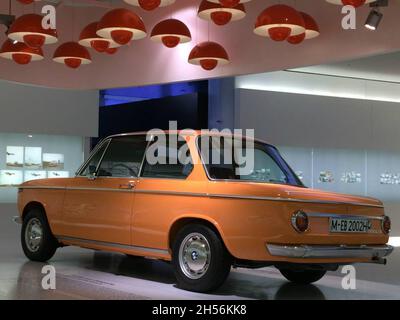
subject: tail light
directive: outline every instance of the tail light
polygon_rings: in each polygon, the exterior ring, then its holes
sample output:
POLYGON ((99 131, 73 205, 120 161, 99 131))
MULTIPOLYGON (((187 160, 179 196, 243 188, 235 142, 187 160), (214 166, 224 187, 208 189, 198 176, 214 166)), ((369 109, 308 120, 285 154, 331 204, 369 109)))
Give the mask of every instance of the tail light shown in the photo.
POLYGON ((300 210, 298 211, 296 211, 292 216, 291 222, 293 227, 297 232, 302 233, 308 230, 309 224, 309 222, 308 217, 306 213, 300 210))
POLYGON ((389 234, 391 230, 391 221, 389 217, 388 216, 384 216, 383 220, 382 221, 382 225, 381 223, 382 230, 384 234, 389 234))

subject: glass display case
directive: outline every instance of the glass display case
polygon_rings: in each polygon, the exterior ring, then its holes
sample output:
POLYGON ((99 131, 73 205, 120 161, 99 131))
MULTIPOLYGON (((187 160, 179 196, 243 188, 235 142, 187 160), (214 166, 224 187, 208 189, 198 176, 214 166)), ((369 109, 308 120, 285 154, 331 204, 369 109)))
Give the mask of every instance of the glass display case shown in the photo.
POLYGON ((84 138, 77 136, 40 135, 4 133, 0 133, 0 202, 12 203, 16 201, 17 191, 18 185, 26 181, 38 179, 51 178, 63 178, 73 176, 83 161, 84 155, 84 138))

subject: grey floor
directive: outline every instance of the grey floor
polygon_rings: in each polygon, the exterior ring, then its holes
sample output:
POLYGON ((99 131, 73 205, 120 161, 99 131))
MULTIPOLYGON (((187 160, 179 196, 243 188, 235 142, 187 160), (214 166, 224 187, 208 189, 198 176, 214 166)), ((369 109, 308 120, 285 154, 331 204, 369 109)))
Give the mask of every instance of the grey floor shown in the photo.
POLYGON ((330 273, 314 285, 300 286, 289 283, 274 268, 267 268, 256 270, 237 269, 232 271, 227 281, 218 291, 211 294, 201 294, 184 291, 176 288, 173 273, 169 264, 162 262, 150 260, 129 258, 124 255, 68 247, 59 250, 50 262, 56 269, 56 290, 43 290, 41 284, 43 275, 41 271, 44 264, 28 261, 24 256, 20 247, 19 237, 20 227, 11 221, 11 217, 16 214, 15 205, 1 204, 0 209, 0 299, 400 299, 400 251, 398 247, 390 258, 388 265, 356 265, 357 277, 356 290, 345 290, 341 288, 342 276, 340 271, 330 273))

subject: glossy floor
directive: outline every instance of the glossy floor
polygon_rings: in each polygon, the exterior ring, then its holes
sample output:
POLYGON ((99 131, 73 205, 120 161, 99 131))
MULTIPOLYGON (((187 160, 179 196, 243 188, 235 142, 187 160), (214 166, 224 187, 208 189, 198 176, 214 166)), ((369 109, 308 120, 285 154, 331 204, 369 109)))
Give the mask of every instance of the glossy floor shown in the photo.
POLYGON ((45 264, 30 262, 24 257, 19 242, 20 227, 11 222, 11 218, 15 213, 15 205, 0 205, 0 299, 400 299, 400 253, 397 248, 391 257, 387 266, 373 265, 362 265, 356 266, 357 275, 356 290, 344 290, 341 285, 343 277, 340 271, 329 274, 314 285, 302 286, 294 285, 284 280, 278 271, 272 268, 267 268, 256 270, 239 269, 233 270, 227 281, 218 291, 211 294, 201 294, 184 291, 175 287, 175 281, 171 267, 168 263, 138 258, 130 258, 120 254, 114 254, 69 247, 60 249, 50 263, 56 270, 56 290, 44 290, 41 285, 43 277, 42 268, 45 264))

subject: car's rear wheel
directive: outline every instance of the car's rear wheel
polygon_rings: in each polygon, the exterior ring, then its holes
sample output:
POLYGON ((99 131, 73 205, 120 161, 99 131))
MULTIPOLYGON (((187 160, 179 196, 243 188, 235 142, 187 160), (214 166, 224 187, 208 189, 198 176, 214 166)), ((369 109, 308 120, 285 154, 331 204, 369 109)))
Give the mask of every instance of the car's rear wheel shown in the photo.
POLYGON ((52 258, 56 251, 59 245, 58 241, 56 240, 51 231, 46 217, 42 210, 36 208, 29 211, 24 218, 23 221, 21 233, 21 242, 24 253, 29 260, 44 262, 52 258))
POLYGON ((281 274, 288 280, 295 283, 302 284, 308 284, 316 282, 319 280, 326 274, 326 270, 322 270, 302 269, 280 269, 281 274))
POLYGON ((179 287, 186 290, 198 292, 207 292, 217 289, 226 279, 229 274, 231 266, 231 258, 218 234, 213 230, 207 226, 200 224, 190 224, 183 227, 177 234, 173 247, 172 263, 179 287))

